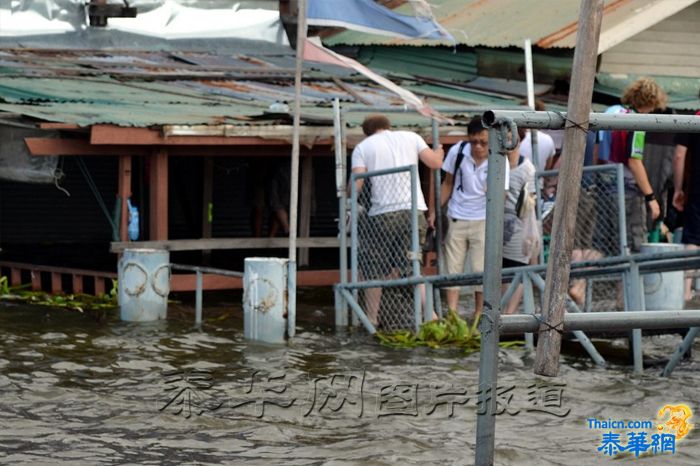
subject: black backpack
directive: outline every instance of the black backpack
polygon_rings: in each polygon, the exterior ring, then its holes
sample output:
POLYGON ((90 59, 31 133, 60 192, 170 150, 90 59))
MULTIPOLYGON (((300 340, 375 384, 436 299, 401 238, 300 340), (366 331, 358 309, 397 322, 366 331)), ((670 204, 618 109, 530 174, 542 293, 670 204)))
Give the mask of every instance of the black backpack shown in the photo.
MULTIPOLYGON (((456 178, 458 171, 464 157, 463 149, 468 142, 464 140, 460 143, 460 145, 458 151, 457 157, 455 161, 453 172, 453 176, 456 178)), ((453 183, 453 192, 455 188, 456 183, 453 183)))

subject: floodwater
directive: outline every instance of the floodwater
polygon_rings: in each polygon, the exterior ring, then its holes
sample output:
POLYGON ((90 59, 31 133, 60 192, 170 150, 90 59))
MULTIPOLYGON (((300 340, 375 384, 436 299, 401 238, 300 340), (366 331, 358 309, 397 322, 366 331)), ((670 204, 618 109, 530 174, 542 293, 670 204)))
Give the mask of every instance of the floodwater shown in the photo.
MULTIPOLYGON (((298 335, 285 346, 268 346, 244 341, 239 307, 206 309, 203 329, 193 329, 191 315, 178 315, 168 321, 151 324, 122 323, 112 316, 99 322, 88 314, 0 304, 0 463, 16 465, 148 464, 377 465, 474 464, 478 354, 465 356, 455 349, 388 349, 361 332, 337 333, 332 329, 332 306, 301 306, 298 335)), ((681 364, 669 379, 660 378, 661 366, 650 367, 639 377, 619 358, 605 369, 596 367, 584 356, 572 350, 563 356, 559 378, 543 379, 532 374, 532 355, 520 348, 501 351, 500 380, 503 413, 497 416, 495 463, 499 465, 534 465, 609 464, 615 460, 596 449, 601 445, 603 430, 588 429, 586 419, 653 420, 664 404, 688 404, 696 413, 692 419, 698 426, 675 445, 675 454, 667 452, 638 458, 627 452, 616 458, 616 464, 644 464, 697 465, 700 455, 700 343, 695 342, 695 359, 681 364)), ((667 357, 680 340, 676 335, 645 337, 645 355, 653 359, 667 357)), ((627 341, 619 340, 606 345, 611 355, 627 341)))

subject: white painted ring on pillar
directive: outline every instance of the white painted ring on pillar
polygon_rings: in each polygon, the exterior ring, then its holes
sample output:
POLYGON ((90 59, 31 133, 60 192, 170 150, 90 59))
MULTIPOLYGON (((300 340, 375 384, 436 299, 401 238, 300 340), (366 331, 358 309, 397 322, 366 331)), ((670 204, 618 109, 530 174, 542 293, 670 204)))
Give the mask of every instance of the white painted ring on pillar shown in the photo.
POLYGON ((278 299, 279 292, 275 284, 266 278, 256 277, 249 285, 250 290, 244 290, 244 295, 251 297, 251 303, 254 309, 259 312, 265 313, 275 306, 278 299), (259 297, 261 287, 266 293, 264 297, 259 297))
POLYGON ((125 284, 124 291, 125 293, 131 296, 136 296, 140 295, 145 291, 148 278, 148 274, 144 267, 139 264, 135 262, 128 262, 124 267, 124 275, 126 276, 130 268, 135 268, 140 271, 143 277, 141 283, 137 286, 131 289, 127 288, 125 284))
POLYGON ((169 286, 164 290, 160 288, 158 284, 159 280, 159 276, 163 270, 166 270, 168 276, 165 282, 167 285, 169 282, 170 267, 169 264, 164 264, 159 267, 153 272, 151 280, 151 284, 153 291, 157 294, 162 297, 167 298, 169 291, 169 286))

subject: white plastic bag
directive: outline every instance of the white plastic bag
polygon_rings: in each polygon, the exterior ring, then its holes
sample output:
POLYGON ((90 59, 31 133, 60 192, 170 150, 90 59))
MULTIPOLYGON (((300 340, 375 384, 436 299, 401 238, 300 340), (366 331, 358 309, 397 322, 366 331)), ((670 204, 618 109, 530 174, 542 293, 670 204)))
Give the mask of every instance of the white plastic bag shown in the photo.
POLYGON ((534 209, 523 220, 522 253, 531 260, 538 255, 542 246, 542 235, 540 222, 538 221, 534 209))

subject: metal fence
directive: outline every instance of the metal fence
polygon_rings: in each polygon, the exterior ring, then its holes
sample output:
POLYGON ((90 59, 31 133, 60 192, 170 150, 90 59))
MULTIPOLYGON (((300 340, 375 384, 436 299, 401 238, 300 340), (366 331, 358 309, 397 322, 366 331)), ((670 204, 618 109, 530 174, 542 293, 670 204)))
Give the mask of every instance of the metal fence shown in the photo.
POLYGON ((418 215, 418 182, 417 165, 357 174, 351 176, 351 282, 379 281, 381 287, 366 289, 361 293, 355 292, 354 296, 362 311, 375 328, 390 329, 418 328, 421 322, 421 291, 418 285, 397 285, 396 280, 420 276, 420 237, 425 235, 425 219, 418 215), (358 192, 358 182, 363 184, 358 192))
MULTIPOLYGON (((581 183, 572 255, 572 262, 590 261, 608 257, 623 256, 627 254, 627 245, 625 219, 625 205, 622 164, 584 167, 581 183)), ((569 295, 582 311, 598 311, 621 310, 624 305, 621 292, 621 274, 612 274, 580 279, 570 279, 569 295)), ((559 183, 558 170, 537 172, 538 200, 538 218, 542 221, 543 246, 540 257, 540 263, 546 263, 549 255, 549 242, 552 229, 554 204, 559 183)))

